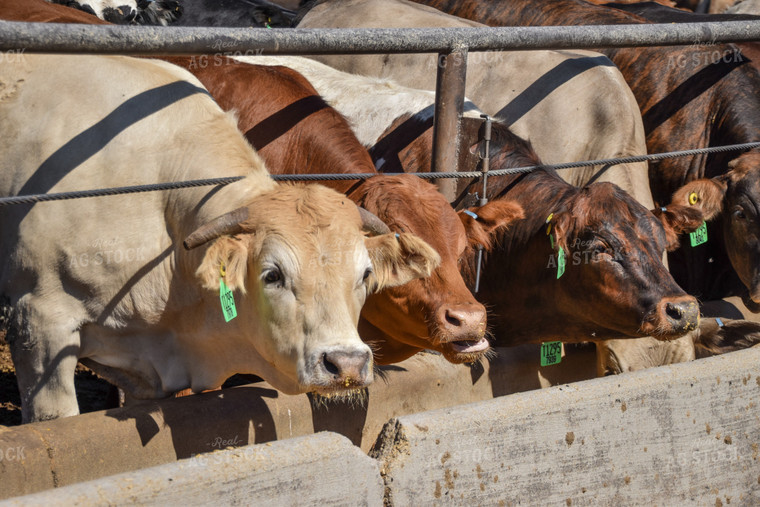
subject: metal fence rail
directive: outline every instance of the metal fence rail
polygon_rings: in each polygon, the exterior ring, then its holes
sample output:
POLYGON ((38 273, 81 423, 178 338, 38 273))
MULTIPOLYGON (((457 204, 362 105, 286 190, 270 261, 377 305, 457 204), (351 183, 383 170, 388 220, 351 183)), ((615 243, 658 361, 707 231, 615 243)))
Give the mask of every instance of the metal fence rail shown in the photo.
POLYGON ((340 54, 446 52, 465 48, 470 51, 552 49, 582 49, 750 41, 760 40, 760 21, 735 21, 702 23, 578 26, 452 28, 356 29, 263 29, 184 27, 117 26, 76 25, 14 22, 2 21, 0 25, 0 51, 22 49, 26 52, 171 55, 258 51, 268 54, 340 54))

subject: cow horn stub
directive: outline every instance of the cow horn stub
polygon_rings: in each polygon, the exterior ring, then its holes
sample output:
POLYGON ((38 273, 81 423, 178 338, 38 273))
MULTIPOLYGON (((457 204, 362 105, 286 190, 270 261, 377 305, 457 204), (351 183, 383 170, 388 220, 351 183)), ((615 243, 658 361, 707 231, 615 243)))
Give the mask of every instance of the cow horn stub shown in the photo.
POLYGON ((249 211, 247 207, 242 207, 216 218, 209 222, 201 226, 188 236, 183 243, 185 249, 190 250, 202 245, 223 235, 229 235, 238 234, 244 232, 242 225, 249 217, 249 211))
POLYGON ((362 219, 363 229, 373 235, 378 235, 387 234, 391 232, 387 225, 375 215, 364 208, 360 206, 357 206, 362 219))

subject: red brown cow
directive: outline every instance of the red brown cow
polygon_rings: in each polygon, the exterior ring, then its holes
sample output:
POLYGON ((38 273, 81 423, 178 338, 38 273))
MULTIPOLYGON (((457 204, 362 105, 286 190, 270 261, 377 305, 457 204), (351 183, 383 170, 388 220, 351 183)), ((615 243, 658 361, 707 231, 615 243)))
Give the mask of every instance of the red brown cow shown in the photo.
MULTIPOLYGON (((642 111, 647 138, 647 149, 652 153, 760 141, 760 75, 741 49, 756 45, 715 44, 674 48, 667 47, 616 48, 603 51, 620 69, 634 93, 642 111)), ((748 184, 741 211, 720 221, 714 221, 708 225, 708 243, 693 249, 686 244, 671 256, 671 269, 676 281, 690 293, 704 299, 716 299, 732 295, 742 295, 748 304, 760 303, 760 263, 736 265, 727 273, 722 272, 724 265, 729 265, 729 256, 721 241, 730 236, 721 223, 741 220, 750 236, 726 248, 744 251, 743 257, 760 260, 760 226, 755 211, 760 203, 760 194, 752 192, 748 184)), ((597 6, 578 0, 495 0, 490 2, 441 0, 414 0, 452 14, 495 26, 533 25, 646 24, 646 19, 614 9, 597 6)), ((701 178, 713 178, 730 173, 729 161, 738 167, 751 165, 757 161, 753 151, 741 154, 731 152, 700 156, 672 158, 650 164, 650 182, 655 203, 668 203, 675 191, 690 181, 701 178)))
MULTIPOLYGON (((403 323, 412 330, 416 338, 411 347, 405 346, 407 333, 397 327, 398 321, 373 319, 383 332, 383 339, 373 332, 375 351, 381 363, 405 358, 419 350, 419 342, 429 336, 436 337, 426 346, 440 351, 450 360, 460 362, 478 360, 487 350, 485 309, 466 288, 456 267, 468 241, 462 221, 439 193, 430 185, 417 181, 416 177, 387 178, 380 176, 361 184, 353 182, 329 182, 332 187, 347 193, 367 208, 386 210, 385 217, 402 232, 418 231, 436 243, 442 258, 441 266, 428 283, 406 285, 404 290, 385 293, 372 303, 393 310, 397 318, 407 310, 412 312, 404 317, 403 323), (447 238, 435 235, 446 230, 451 236, 447 238), (387 199, 393 202, 391 209, 381 201, 387 199), (386 341, 393 352, 384 352, 386 341), (398 349, 404 349, 406 356, 398 355, 398 349)), ((271 174, 302 173, 375 173, 370 156, 357 140, 343 117, 327 105, 300 74, 287 68, 252 66, 217 55, 208 58, 194 57, 178 57, 165 59, 194 73, 224 110, 236 110, 238 118, 238 126, 265 161, 271 174)), ((0 4, 0 17, 4 19, 91 23, 104 23, 93 16, 38 0, 31 0, 18 5, 0 4)), ((479 238, 506 226, 523 214, 513 203, 493 203, 490 221, 481 220, 472 233, 479 238)))

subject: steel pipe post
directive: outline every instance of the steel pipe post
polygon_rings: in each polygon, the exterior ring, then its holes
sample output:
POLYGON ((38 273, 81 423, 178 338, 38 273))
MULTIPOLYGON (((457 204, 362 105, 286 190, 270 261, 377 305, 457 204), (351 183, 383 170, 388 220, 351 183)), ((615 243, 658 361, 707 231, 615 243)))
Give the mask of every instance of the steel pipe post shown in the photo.
MULTIPOLYGON (((453 172, 457 171, 458 152, 460 133, 460 120, 463 112, 466 80, 467 54, 467 48, 459 48, 451 51, 439 53, 437 61, 436 97, 433 135, 432 172, 453 172)), ((438 179, 435 184, 450 203, 456 198, 456 191, 457 181, 453 179, 438 179)))

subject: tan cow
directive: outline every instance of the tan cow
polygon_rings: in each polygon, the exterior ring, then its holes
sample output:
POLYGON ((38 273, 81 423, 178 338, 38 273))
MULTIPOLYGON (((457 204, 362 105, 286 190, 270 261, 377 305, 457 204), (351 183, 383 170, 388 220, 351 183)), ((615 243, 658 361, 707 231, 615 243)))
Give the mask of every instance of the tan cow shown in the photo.
POLYGON ((120 57, 26 55, 0 65, 0 118, 0 195, 20 195, 232 176, 244 178, 227 185, 0 207, 0 228, 3 234, 0 294, 26 422, 78 414, 72 375, 78 359, 135 398, 163 397, 186 388, 198 391, 215 388, 233 373, 255 373, 286 393, 313 392, 329 395, 349 392, 372 382, 372 355, 357 333, 358 314, 368 294, 430 273, 439 263, 439 255, 420 239, 408 234, 364 237, 359 209, 343 195, 319 185, 279 185, 271 180, 260 158, 237 130, 234 118, 222 112, 195 77, 168 63, 120 57), (235 304, 236 317, 231 318, 231 298, 235 304))

